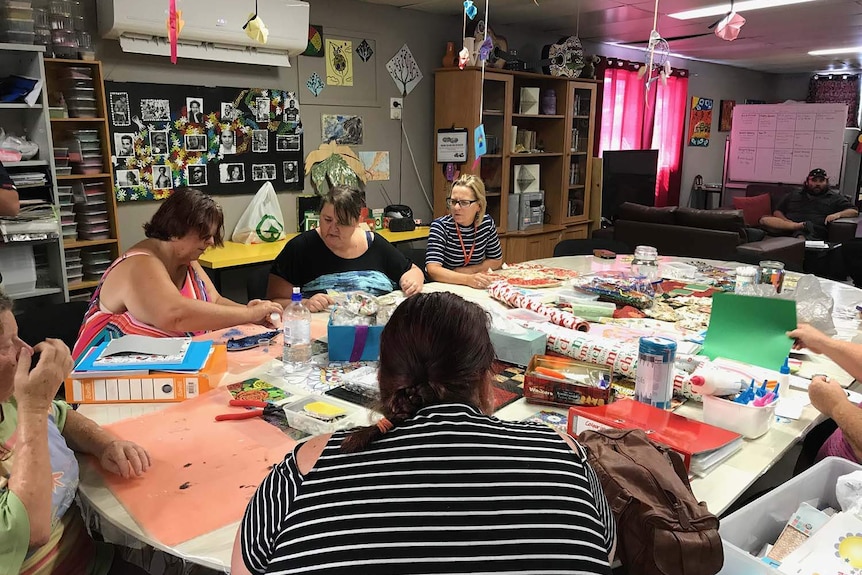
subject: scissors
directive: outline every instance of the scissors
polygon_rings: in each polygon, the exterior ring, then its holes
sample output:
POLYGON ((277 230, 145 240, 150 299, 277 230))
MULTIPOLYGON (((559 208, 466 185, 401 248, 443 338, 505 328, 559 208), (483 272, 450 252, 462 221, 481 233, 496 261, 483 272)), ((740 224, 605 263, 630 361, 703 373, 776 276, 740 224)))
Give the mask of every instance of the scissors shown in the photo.
POLYGON ((250 419, 256 417, 262 417, 265 415, 273 415, 279 417, 285 417, 283 409, 280 407, 268 402, 257 400, 245 400, 233 399, 229 401, 229 406, 236 407, 254 407, 263 409, 244 410, 239 412, 228 413, 215 416, 215 421, 224 421, 250 419))

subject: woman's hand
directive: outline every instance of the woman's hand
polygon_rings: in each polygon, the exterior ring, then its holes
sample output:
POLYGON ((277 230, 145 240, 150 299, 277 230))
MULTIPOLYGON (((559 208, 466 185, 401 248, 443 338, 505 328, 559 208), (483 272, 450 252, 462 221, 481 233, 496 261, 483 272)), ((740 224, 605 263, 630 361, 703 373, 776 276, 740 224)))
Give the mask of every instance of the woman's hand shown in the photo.
POLYGON ((133 475, 140 476, 147 471, 151 464, 147 451, 142 447, 130 441, 115 440, 106 445, 99 455, 99 460, 103 469, 127 479, 133 475))
POLYGON ((819 411, 827 417, 832 418, 834 409, 845 402, 849 401, 847 394, 837 382, 831 381, 824 376, 818 375, 813 378, 810 383, 808 389, 809 398, 813 406, 819 411))
POLYGON ((400 283, 400 287, 404 295, 408 297, 420 292, 423 284, 415 281, 411 278, 407 277, 402 278, 400 283))
POLYGON ((486 289, 490 284, 499 279, 499 276, 495 276, 494 274, 478 272, 469 276, 467 286, 479 289, 486 289))
POLYGON ((806 324, 799 324, 797 329, 787 332, 787 336, 794 339, 793 349, 799 349, 806 348, 815 353, 822 354, 830 342, 831 338, 810 325, 806 324))
POLYGON ((314 313, 323 311, 335 302, 329 296, 323 293, 318 293, 309 298, 302 301, 303 305, 311 312, 314 313))
POLYGON ((273 314, 279 318, 281 318, 283 310, 282 306, 278 303, 267 300, 254 299, 248 302, 247 307, 253 311, 252 322, 274 327, 278 327, 278 321, 273 319, 273 314))
POLYGON ((39 410, 47 410, 54 398, 61 384, 72 368, 73 364, 70 352, 67 346, 59 339, 47 339, 35 347, 35 351, 41 354, 38 363, 31 371, 32 352, 29 347, 24 347, 20 350, 15 378, 15 397, 20 408, 31 408, 39 410))

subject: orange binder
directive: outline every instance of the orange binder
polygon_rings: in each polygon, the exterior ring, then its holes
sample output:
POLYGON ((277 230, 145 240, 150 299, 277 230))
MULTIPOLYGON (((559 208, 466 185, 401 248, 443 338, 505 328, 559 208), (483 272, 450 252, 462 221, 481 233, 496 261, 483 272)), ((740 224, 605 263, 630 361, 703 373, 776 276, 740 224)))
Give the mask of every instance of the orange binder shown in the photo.
POLYGON ((227 354, 225 345, 213 345, 213 350, 202 370, 196 373, 159 372, 153 371, 148 373, 134 372, 127 374, 119 374, 115 372, 101 376, 76 377, 72 375, 65 380, 66 401, 70 403, 83 403, 92 404, 107 403, 176 402, 195 397, 219 386, 222 378, 227 369, 227 354))
POLYGON ((737 433, 694 420, 633 400, 625 399, 601 406, 593 407, 574 406, 569 408, 568 427, 569 434, 575 437, 584 430, 600 430, 609 428, 626 429, 635 428, 644 430, 652 441, 667 446, 683 456, 687 468, 691 467, 692 459, 705 458, 715 452, 716 458, 709 457, 708 468, 727 457, 742 445, 742 436, 737 433))

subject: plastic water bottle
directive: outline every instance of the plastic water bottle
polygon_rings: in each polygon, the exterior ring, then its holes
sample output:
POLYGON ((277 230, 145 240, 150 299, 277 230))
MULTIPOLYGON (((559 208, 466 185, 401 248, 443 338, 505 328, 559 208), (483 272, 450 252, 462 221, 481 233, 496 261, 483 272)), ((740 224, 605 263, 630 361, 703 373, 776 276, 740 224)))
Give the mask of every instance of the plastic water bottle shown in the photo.
POLYGON ((311 366, 311 340, 310 336, 311 326, 311 315, 308 309, 301 303, 302 297, 299 287, 293 287, 291 304, 284 309, 283 316, 283 323, 284 343, 282 360, 286 374, 297 374, 307 372, 311 366))

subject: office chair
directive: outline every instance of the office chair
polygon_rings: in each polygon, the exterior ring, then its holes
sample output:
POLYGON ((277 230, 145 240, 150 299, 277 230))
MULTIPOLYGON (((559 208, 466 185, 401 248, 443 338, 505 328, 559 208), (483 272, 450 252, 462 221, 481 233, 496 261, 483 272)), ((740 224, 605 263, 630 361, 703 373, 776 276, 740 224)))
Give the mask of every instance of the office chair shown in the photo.
POLYGON ((247 301, 255 299, 267 299, 267 293, 271 264, 256 266, 249 269, 246 274, 246 279, 247 301))
POLYGON ((16 318, 19 328, 19 337, 29 344, 34 345, 48 338, 54 338, 62 340, 71 350, 74 346, 88 306, 87 301, 75 301, 71 302, 29 307, 16 312, 16 318))
POLYGON ((553 257, 581 255, 592 255, 593 251, 597 249, 604 249, 612 251, 618 254, 629 254, 633 253, 632 249, 622 242, 610 239, 596 238, 591 238, 587 239, 569 239, 560 241, 554 248, 553 257))

